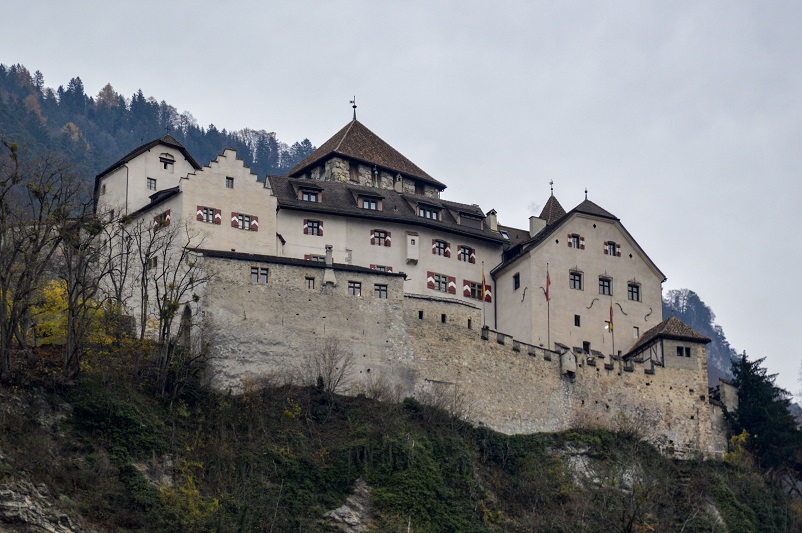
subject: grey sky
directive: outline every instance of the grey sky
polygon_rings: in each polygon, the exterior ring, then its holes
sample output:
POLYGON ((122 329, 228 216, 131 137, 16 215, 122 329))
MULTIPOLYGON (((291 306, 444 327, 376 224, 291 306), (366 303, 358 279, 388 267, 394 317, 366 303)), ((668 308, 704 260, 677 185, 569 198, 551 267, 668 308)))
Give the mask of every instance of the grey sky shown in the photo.
POLYGON ((802 187, 799 180, 802 166, 802 2, 473 2, 373 2, 369 1, 279 2, 138 1, 121 7, 118 2, 48 2, 31 0, 5 6, 0 41, 0 62, 42 70, 46 86, 57 87, 80 75, 89 94, 96 94, 107 81, 128 97, 141 87, 145 93, 192 113, 202 125, 273 130, 287 143, 307 137, 318 146, 351 118, 350 98, 356 93, 359 120, 448 187, 445 198, 498 209, 501 223, 525 228, 532 208, 544 205, 553 178, 557 197, 567 210, 581 201, 587 186, 590 199, 617 215, 669 278, 663 289, 692 288, 711 306, 734 348, 765 358, 771 372, 780 372, 779 384, 796 392, 800 355, 794 331, 802 325, 800 270, 802 266, 802 187))

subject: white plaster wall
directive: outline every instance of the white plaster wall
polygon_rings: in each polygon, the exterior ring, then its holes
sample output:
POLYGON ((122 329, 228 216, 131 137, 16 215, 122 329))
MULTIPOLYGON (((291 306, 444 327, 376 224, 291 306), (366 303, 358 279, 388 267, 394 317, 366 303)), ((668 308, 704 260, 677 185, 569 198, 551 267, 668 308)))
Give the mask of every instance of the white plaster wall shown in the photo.
POLYGON ((541 287, 545 287, 547 263, 551 281, 550 290, 550 327, 552 348, 556 341, 569 346, 582 346, 583 341, 591 342, 591 348, 607 354, 620 351, 625 352, 634 345, 633 327, 638 327, 639 335, 662 321, 661 293, 662 279, 638 250, 636 245, 628 239, 619 224, 608 220, 576 215, 525 257, 499 274, 498 282, 503 291, 498 302, 499 315, 498 328, 524 341, 537 345, 548 344, 548 307, 541 287), (569 271, 576 268, 583 273, 583 290, 569 289, 569 271), (599 276, 611 277, 613 281, 613 297, 599 294, 598 285, 599 276), (570 248, 566 244, 568 233, 577 233, 585 238, 585 250, 570 248), (631 280, 641 285, 641 302, 628 300, 627 285, 631 280), (621 257, 604 255, 604 241, 614 241, 621 244, 621 257), (520 297, 510 292, 514 273, 520 273, 522 278, 520 297), (605 321, 609 320, 611 302, 613 306, 613 335, 605 328, 605 321), (574 315, 580 315, 580 327, 574 326, 574 315), (526 287, 526 298, 522 297, 526 287))
POLYGON ((99 207, 115 209, 121 207, 125 209, 127 198, 127 213, 133 212, 149 203, 149 197, 157 191, 167 189, 178 185, 180 178, 195 170, 193 166, 186 160, 180 150, 160 144, 148 151, 138 156, 123 166, 103 177, 99 183, 98 198, 99 207), (169 170, 164 170, 159 158, 162 153, 168 153, 176 160, 169 170), (156 191, 147 189, 147 177, 157 179, 156 191), (104 185, 106 185, 106 195, 100 194, 104 185))
POLYGON ((227 149, 207 166, 181 180, 181 185, 183 208, 192 227, 206 234, 203 247, 208 249, 270 255, 276 255, 276 200, 270 188, 266 188, 264 183, 259 181, 236 155, 236 151, 227 149), (258 216, 258 231, 242 230, 231 226, 231 216, 233 212, 258 216), (221 224, 217 225, 195 220, 198 205, 221 209, 221 224), (226 188, 226 177, 234 178, 234 189, 226 188))

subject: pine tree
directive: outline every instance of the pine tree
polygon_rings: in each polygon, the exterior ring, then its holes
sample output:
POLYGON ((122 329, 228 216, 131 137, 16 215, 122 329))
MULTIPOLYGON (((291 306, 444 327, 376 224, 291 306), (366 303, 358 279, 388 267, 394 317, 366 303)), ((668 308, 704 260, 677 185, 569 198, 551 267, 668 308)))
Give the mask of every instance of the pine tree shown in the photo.
POLYGON ((802 445, 802 436, 793 417, 789 411, 790 394, 785 390, 774 385, 777 374, 767 374, 767 370, 761 365, 765 359, 749 360, 745 351, 742 356, 732 362, 733 383, 738 389, 738 408, 732 413, 727 413, 734 434, 738 434, 745 430, 750 436, 749 447, 762 468, 773 469, 794 463, 802 445))

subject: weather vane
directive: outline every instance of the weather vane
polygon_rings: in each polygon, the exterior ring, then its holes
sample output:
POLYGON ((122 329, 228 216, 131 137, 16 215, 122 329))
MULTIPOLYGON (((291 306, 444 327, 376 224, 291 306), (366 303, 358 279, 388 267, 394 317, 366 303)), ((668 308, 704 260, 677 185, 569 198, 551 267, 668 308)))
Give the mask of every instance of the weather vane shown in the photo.
POLYGON ((587 200, 587 198, 588 190, 586 186, 585 191, 585 200, 587 200))
POLYGON ((352 103, 353 113, 353 120, 356 120, 356 110, 357 106, 355 102, 355 94, 353 98, 350 102, 351 105, 352 103))
POLYGON ((550 184, 551 194, 553 197, 553 182, 554 184, 553 180, 550 180, 549 184, 550 184))

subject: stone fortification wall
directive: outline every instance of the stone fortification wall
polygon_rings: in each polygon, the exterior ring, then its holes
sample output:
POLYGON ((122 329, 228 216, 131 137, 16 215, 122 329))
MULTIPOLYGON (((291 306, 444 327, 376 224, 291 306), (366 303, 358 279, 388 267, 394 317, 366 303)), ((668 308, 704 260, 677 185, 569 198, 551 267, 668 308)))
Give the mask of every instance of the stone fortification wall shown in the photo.
POLYGON ((323 267, 270 264, 270 282, 266 285, 251 284, 241 261, 215 260, 218 279, 208 287, 203 305, 209 333, 218 356, 221 385, 237 387, 245 375, 302 370, 327 337, 339 339, 340 349, 354 357, 355 367, 351 385, 378 376, 393 384, 402 395, 423 395, 435 385, 455 393, 471 420, 507 434, 560 431, 575 427, 603 427, 640 433, 666 452, 683 457, 698 451, 710 456, 721 450, 721 441, 712 425, 704 369, 665 368, 615 360, 556 353, 516 341, 510 337, 481 327, 481 307, 441 299, 403 294, 402 278, 376 273, 336 272, 336 287, 306 289, 305 277, 323 278, 323 267), (347 280, 361 281, 364 295, 357 297, 347 295, 347 280), (388 284, 388 300, 373 298, 373 283, 388 284))

